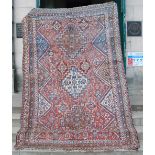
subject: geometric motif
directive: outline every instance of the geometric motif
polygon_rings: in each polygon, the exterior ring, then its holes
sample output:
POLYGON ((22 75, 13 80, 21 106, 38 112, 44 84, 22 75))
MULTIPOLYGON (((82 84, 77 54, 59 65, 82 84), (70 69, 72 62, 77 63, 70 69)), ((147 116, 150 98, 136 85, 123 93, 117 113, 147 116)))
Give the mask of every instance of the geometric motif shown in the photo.
POLYGON ((59 108, 60 113, 61 112, 65 112, 67 109, 67 105, 64 103, 62 103, 59 108))
POLYGON ((71 109, 69 113, 67 113, 64 117, 64 123, 63 123, 65 127, 66 127, 70 130, 79 130, 85 128, 86 125, 87 127, 89 123, 90 126, 91 122, 91 116, 88 112, 87 114, 85 110, 84 112, 84 107, 82 107, 78 105, 74 105, 71 109))
POLYGON ((100 102, 103 100, 104 96, 108 93, 111 88, 111 86, 106 84, 103 82, 102 85, 102 87, 98 87, 96 90, 94 96, 95 94, 96 99, 100 102))
POLYGON ((48 41, 42 36, 39 34, 38 34, 36 38, 37 50, 38 58, 40 58, 46 51, 49 47, 48 41))
POLYGON ((70 71, 62 81, 62 87, 74 98, 76 98, 85 90, 87 85, 88 85, 89 81, 86 76, 82 75, 78 70, 76 67, 71 67, 70 71))
POLYGON ((99 16, 99 22, 103 25, 101 26, 106 26, 104 25, 105 23, 105 16, 101 16, 100 18, 99 16))
POLYGON ((85 73, 87 73, 90 68, 90 63, 86 60, 84 60, 81 64, 80 69, 85 73))
POLYGON ((99 34, 95 39, 93 42, 94 47, 95 47, 101 51, 102 53, 107 54, 107 46, 106 39, 106 35, 104 31, 103 31, 100 33, 99 34))
POLYGON ((106 95, 103 100, 102 100, 100 104, 104 107, 105 107, 110 111, 114 113, 114 109, 113 98, 112 90, 110 90, 106 95))
MULTIPOLYGON (((39 123, 43 125, 43 127, 49 129, 47 130, 52 130, 52 126, 53 128, 55 126, 57 122, 56 121, 56 115, 55 111, 51 108, 50 108, 47 113, 46 113, 39 118, 39 123)), ((45 140, 45 137, 44 138, 45 140)))
POLYGON ((80 55, 84 49, 84 48, 86 44, 86 38, 83 34, 83 33, 79 31, 79 29, 72 24, 70 24, 65 27, 65 31, 59 36, 58 40, 58 44, 60 48, 63 51, 61 52, 65 51, 67 57, 71 58, 72 59, 73 59, 80 55))
POLYGON ((95 107, 96 109, 96 105, 93 101, 89 101, 86 106, 89 110, 94 110, 95 107))
POLYGON ((87 22, 85 19, 81 19, 80 23, 79 21, 79 26, 82 31, 86 30, 89 26, 88 20, 87 22))
POLYGON ((21 128, 17 135, 16 149, 30 148, 37 149, 44 149, 60 151, 64 150, 73 151, 92 151, 115 150, 119 149, 128 150, 136 150, 139 146, 137 136, 131 117, 130 105, 128 99, 128 94, 123 66, 120 44, 118 20, 117 15, 117 5, 113 2, 70 9, 34 9, 23 19, 23 37, 24 41, 23 62, 23 71, 24 75, 23 82, 23 107, 21 121, 21 128))
POLYGON ((57 65, 57 69, 61 72, 59 73, 64 74, 67 70, 67 64, 63 61, 62 61, 57 65))
POLYGON ((103 107, 100 107, 98 111, 97 111, 95 115, 96 117, 95 118, 97 119, 94 121, 98 123, 95 123, 96 128, 102 128, 102 132, 113 120, 114 122, 114 116, 110 111, 103 107))
POLYGON ((49 110, 51 106, 50 103, 48 103, 44 97, 40 94, 39 95, 39 102, 38 100, 39 105, 37 106, 39 106, 38 115, 39 117, 43 115, 49 110))
POLYGON ((109 69, 108 60, 105 59, 102 63, 102 64, 97 67, 94 72, 97 77, 104 83, 108 83, 106 84, 110 85, 110 77, 111 79, 109 72, 110 74, 109 69))
POLYGON ((54 21, 53 25, 53 29, 57 31, 60 31, 58 30, 62 27, 61 26, 60 22, 56 21, 54 21))
POLYGON ((47 70, 40 64, 38 64, 38 69, 39 67, 38 72, 38 83, 39 87, 41 87, 45 84, 49 77, 49 74, 47 70))

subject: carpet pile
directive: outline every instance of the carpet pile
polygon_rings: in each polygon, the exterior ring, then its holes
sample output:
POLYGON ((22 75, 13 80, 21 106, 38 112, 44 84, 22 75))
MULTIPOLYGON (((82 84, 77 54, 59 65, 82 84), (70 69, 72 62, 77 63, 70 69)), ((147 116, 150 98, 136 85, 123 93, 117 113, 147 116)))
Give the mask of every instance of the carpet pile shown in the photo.
POLYGON ((55 151, 94 151, 117 150, 138 150, 139 144, 136 131, 133 124, 125 74, 123 64, 118 21, 117 5, 113 2, 108 3, 65 9, 33 9, 23 20, 23 90, 21 120, 21 127, 17 135, 15 149, 49 149, 55 151))

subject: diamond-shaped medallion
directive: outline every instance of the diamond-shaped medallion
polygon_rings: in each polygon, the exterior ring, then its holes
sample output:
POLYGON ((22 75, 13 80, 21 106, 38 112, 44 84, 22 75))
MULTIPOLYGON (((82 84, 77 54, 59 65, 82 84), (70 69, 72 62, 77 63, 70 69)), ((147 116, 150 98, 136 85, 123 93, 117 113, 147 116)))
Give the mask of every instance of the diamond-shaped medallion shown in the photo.
POLYGON ((88 86, 89 80, 86 76, 85 76, 80 73, 76 67, 71 67, 70 71, 67 75, 62 81, 62 87, 74 98, 75 98, 79 97, 86 88, 87 84, 88 86))
POLYGON ((87 42, 87 39, 86 38, 80 30, 79 32, 79 30, 75 25, 71 24, 72 25, 67 25, 67 27, 65 27, 65 31, 59 36, 57 42, 58 40, 58 45, 62 51, 63 52, 65 52, 67 57, 71 59, 73 59, 80 55, 84 50, 87 42))

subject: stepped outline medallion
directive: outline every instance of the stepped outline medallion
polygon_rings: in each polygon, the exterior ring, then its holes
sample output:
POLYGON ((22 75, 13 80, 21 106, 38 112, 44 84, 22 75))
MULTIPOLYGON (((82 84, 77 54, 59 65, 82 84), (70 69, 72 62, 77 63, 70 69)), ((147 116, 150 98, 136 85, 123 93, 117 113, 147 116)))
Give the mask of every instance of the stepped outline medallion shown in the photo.
POLYGON ((76 67, 71 67, 70 71, 62 81, 62 87, 74 98, 76 98, 82 94, 82 93, 86 88, 87 84, 88 86, 89 80, 86 76, 85 76, 80 73, 76 67))
POLYGON ((62 51, 62 52, 66 51, 65 52, 68 58, 74 59, 75 58, 81 54, 83 52, 86 45, 86 38, 80 30, 79 28, 72 24, 70 24, 66 26, 64 31, 60 36, 58 39, 58 44, 60 48, 62 51))

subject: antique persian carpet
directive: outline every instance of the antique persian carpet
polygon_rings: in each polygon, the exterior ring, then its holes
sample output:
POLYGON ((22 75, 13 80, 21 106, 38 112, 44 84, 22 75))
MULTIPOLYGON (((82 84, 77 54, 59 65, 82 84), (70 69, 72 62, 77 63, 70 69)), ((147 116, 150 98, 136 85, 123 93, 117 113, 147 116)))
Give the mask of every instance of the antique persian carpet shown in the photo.
POLYGON ((134 150, 138 149, 139 145, 137 134, 132 122, 131 110, 128 93, 122 58, 122 53, 120 45, 120 38, 118 22, 117 5, 113 2, 108 3, 67 9, 33 9, 23 20, 23 44, 24 48, 23 55, 23 96, 22 101, 23 106, 21 116, 21 128, 17 134, 15 149, 49 149, 55 151, 93 151, 116 150, 134 150))

